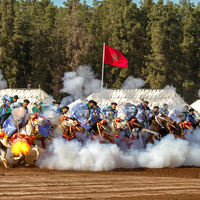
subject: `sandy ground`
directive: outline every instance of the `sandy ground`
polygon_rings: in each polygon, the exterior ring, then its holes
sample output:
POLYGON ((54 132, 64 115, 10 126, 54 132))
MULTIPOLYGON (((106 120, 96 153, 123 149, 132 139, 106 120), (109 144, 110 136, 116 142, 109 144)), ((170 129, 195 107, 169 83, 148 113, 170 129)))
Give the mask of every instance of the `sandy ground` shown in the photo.
POLYGON ((120 199, 125 200, 138 199, 136 200, 167 199, 179 199, 183 200, 188 199, 200 199, 200 168, 194 167, 169 168, 159 169, 149 169, 145 168, 129 169, 118 169, 106 172, 70 171, 61 171, 45 169, 41 169, 31 163, 34 159, 33 154, 29 154, 26 159, 30 165, 26 167, 24 166, 18 166, 14 168, 6 169, 0 163, 0 199, 78 199, 97 199, 116 200, 120 199))

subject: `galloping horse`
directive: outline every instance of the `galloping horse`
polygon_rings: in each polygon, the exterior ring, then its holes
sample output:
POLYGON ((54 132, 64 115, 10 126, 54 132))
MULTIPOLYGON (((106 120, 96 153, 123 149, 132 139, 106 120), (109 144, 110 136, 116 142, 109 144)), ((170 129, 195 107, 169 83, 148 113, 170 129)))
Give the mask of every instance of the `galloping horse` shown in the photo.
POLYGON ((173 134, 175 137, 176 138, 184 138, 186 130, 192 129, 190 130, 193 130, 194 129, 190 122, 186 121, 178 123, 178 125, 174 120, 172 123, 168 123, 167 126, 167 127, 169 131, 169 133, 173 134))
POLYGON ((97 120, 99 121, 92 126, 92 130, 93 134, 91 134, 91 140, 95 140, 100 139, 100 142, 103 143, 114 143, 114 137, 112 129, 109 125, 109 124, 106 120, 102 119, 103 120, 97 120))
POLYGON ((157 114, 159 115, 156 115, 154 119, 153 119, 149 128, 150 129, 143 129, 143 131, 145 131, 149 133, 149 137, 147 139, 147 143, 149 142, 154 143, 155 138, 160 139, 160 135, 162 135, 164 130, 164 132, 165 132, 167 124, 167 123, 171 123, 173 120, 169 117, 162 114, 157 114))
MULTIPOLYGON (((113 121, 112 125, 114 133, 115 133, 115 138, 119 138, 121 142, 125 143, 126 145, 131 146, 133 144, 133 140, 135 140, 134 131, 136 129, 145 127, 144 126, 144 124, 138 121, 135 117, 127 121, 122 120, 121 118, 117 118, 114 120, 113 121)), ((116 142, 119 146, 120 144, 120 143, 117 139, 116 142)))
POLYGON ((80 140, 78 136, 84 134, 86 131, 86 129, 82 127, 78 121, 74 120, 71 119, 65 116, 61 116, 60 121, 58 125, 58 127, 62 130, 63 134, 63 138, 64 138, 69 141, 76 138, 79 140, 80 140))
MULTIPOLYGON (((0 148, 2 152, 1 157, 3 163, 6 168, 8 168, 9 164, 6 158, 7 148, 11 148, 12 143, 17 139, 23 139, 27 141, 31 148, 31 150, 35 150, 37 154, 37 155, 35 162, 39 157, 39 151, 38 147, 45 149, 48 149, 49 145, 52 144, 52 140, 53 138, 62 137, 66 139, 69 139, 69 137, 74 136, 75 132, 83 132, 85 128, 79 127, 78 129, 76 122, 75 122, 71 120, 66 121, 62 116, 59 123, 59 124, 55 126, 53 126, 53 130, 50 130, 51 124, 50 126, 50 122, 47 121, 36 113, 36 114, 30 116, 25 126, 19 129, 19 133, 14 133, 12 137, 9 140, 7 145, 3 139, 3 138, 6 133, 1 133, 0 144, 0 148), (46 129, 43 131, 50 132, 45 137, 40 134, 39 132, 42 128, 46 129)), ((23 164, 26 164, 25 160, 25 156, 21 153, 18 154, 20 155, 16 157, 12 157, 13 159, 18 161, 18 163, 23 162, 23 164)))
MULTIPOLYGON (((28 122, 25 127, 21 128, 19 131, 19 133, 17 132, 12 135, 10 139, 9 137, 7 142, 5 142, 4 137, 7 134, 1 131, 0 136, 0 146, 1 154, 0 156, 3 163, 6 168, 10 167, 9 166, 9 164, 6 158, 5 158, 7 153, 7 149, 10 148, 11 148, 12 144, 15 140, 16 139, 24 139, 31 145, 32 149, 33 150, 35 150, 38 154, 38 149, 34 146, 32 146, 34 143, 34 142, 36 139, 32 132, 32 131, 29 127, 29 131, 28 132, 26 129, 28 125, 30 128, 30 124, 33 123, 33 119, 32 121, 31 118, 27 120, 28 122), (25 132, 24 133, 24 129, 26 130, 25 132)), ((44 119, 38 116, 37 119, 33 116, 35 118, 34 122, 34 126, 36 126, 40 124, 43 125, 46 123, 44 119)), ((18 157, 13 157, 14 160, 18 160, 19 162, 23 161, 25 165, 25 155, 24 155, 21 153, 20 152, 18 157)))

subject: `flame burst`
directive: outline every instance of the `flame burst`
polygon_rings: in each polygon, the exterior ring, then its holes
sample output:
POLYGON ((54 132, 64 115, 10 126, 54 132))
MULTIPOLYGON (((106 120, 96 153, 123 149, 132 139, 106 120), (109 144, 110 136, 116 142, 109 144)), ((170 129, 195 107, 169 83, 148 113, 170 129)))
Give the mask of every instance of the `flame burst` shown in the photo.
POLYGON ((13 154, 17 156, 20 154, 18 153, 21 153, 25 155, 28 153, 29 153, 30 149, 30 145, 28 144, 26 140, 16 139, 18 140, 14 140, 12 146, 12 148, 11 149, 13 154))

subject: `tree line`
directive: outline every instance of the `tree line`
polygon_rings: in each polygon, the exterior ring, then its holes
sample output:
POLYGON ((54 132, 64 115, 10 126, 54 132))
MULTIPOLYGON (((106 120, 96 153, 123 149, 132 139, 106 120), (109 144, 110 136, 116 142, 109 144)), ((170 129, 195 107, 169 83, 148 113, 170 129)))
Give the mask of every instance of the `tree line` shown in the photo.
POLYGON ((178 5, 169 0, 164 4, 163 0, 159 0, 156 4, 151 0, 142 0, 139 6, 130 0, 106 0, 100 1, 94 0, 92 6, 87 5, 86 2, 80 4, 79 0, 67 0, 62 7, 55 6, 51 0, 0 0, 0 67, 9 87, 16 88, 26 87, 28 83, 37 88, 39 86, 44 90, 56 98, 60 98, 64 95, 59 91, 63 87, 62 78, 65 71, 75 71, 78 66, 84 64, 91 65, 94 71, 98 74, 97 78, 101 78, 102 51, 104 42, 108 45, 121 51, 129 62, 129 68, 121 68, 105 65, 105 85, 109 88, 120 88, 125 79, 129 76, 140 77, 146 80, 145 88, 163 88, 167 85, 173 85, 188 103, 192 103, 197 98, 198 90, 200 86, 200 4, 196 5, 186 0, 181 0, 178 5))

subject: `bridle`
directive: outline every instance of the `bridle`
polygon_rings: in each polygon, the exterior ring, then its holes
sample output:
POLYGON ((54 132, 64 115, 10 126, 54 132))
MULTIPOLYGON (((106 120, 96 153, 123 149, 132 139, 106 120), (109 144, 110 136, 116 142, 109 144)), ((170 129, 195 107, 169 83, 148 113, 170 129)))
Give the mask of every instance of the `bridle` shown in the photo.
POLYGON ((171 122, 170 121, 160 116, 162 115, 158 114, 159 115, 155 116, 155 119, 158 124, 163 128, 165 128, 161 122, 161 120, 163 120, 167 122, 171 122))

